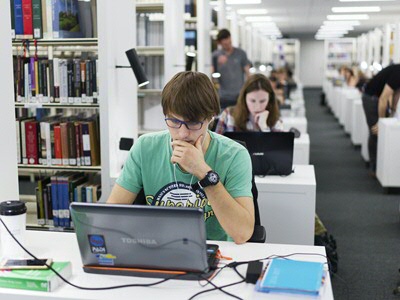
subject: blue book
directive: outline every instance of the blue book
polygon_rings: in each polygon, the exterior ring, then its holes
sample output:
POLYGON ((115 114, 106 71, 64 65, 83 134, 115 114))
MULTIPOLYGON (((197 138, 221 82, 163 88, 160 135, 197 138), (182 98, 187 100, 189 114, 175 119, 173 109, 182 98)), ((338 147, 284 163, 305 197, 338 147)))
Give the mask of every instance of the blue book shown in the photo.
POLYGON ((259 281, 256 286, 256 290, 262 292, 268 292, 291 293, 295 294, 318 295, 324 278, 324 263, 279 259, 273 259, 269 265, 263 277, 259 281))
POLYGON ((14 0, 14 11, 15 29, 15 34, 18 35, 22 35, 24 34, 23 29, 23 21, 22 4, 22 0, 14 0))
POLYGON ((56 227, 60 226, 59 225, 59 213, 58 208, 59 210, 58 199, 58 179, 56 174, 51 176, 51 197, 52 207, 53 221, 53 225, 56 227))

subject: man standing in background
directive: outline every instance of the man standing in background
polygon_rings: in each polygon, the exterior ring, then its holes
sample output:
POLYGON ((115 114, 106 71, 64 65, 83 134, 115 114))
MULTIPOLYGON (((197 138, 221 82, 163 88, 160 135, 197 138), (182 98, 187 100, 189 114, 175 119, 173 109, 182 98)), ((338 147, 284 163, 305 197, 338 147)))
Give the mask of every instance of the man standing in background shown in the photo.
POLYGON ((239 48, 233 47, 230 32, 226 29, 221 29, 217 36, 217 41, 220 49, 215 50, 212 55, 212 73, 219 73, 220 77, 218 78, 221 109, 223 109, 229 106, 235 105, 241 88, 245 80, 249 75, 250 63, 247 57, 246 52, 239 48))
POLYGON ((390 112, 394 107, 393 107, 396 101, 393 101, 395 93, 400 87, 400 64, 392 65, 385 68, 375 75, 365 86, 362 96, 363 105, 369 130, 368 148, 370 161, 370 175, 375 177, 376 168, 378 128, 378 122, 379 118, 384 118, 389 116, 390 112))

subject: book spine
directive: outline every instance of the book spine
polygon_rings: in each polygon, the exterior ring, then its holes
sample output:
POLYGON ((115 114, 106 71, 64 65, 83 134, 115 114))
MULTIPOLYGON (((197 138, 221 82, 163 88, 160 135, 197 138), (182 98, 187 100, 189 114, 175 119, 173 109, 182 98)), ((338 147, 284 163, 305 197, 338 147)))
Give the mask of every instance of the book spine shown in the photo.
POLYGON ((68 98, 68 103, 74 103, 74 98, 73 100, 74 94, 74 86, 73 69, 74 67, 73 62, 72 60, 68 60, 67 63, 67 72, 68 98))
POLYGON ((51 14, 52 26, 53 38, 59 38, 60 36, 59 19, 59 15, 60 7, 59 9, 60 4, 60 0, 50 0, 51 2, 51 7, 52 11, 51 14))
POLYGON ((92 165, 91 156, 91 150, 89 130, 89 126, 87 122, 82 122, 81 124, 82 144, 83 151, 84 165, 88 166, 92 165))
POLYGON ((11 33, 12 39, 15 39, 16 35, 15 37, 15 18, 14 7, 15 5, 14 0, 10 0, 10 6, 11 22, 11 33))
POLYGON ((60 123, 61 142, 62 156, 62 165, 69 165, 69 157, 68 138, 68 134, 67 123, 63 122, 65 123, 60 123))
MULTIPOLYGON (((41 0, 32 0, 32 4, 33 22, 33 38, 38 39, 43 37, 42 18, 42 7, 41 0)), ((46 0, 42 0, 44 1, 46 0)))
POLYGON ((23 24, 23 32, 24 38, 33 38, 33 24, 32 5, 32 0, 22 0, 22 4, 23 24))
POLYGON ((20 38, 24 34, 23 23, 22 1, 23 0, 14 0, 14 8, 15 26, 15 34, 17 38, 20 38))
POLYGON ((20 123, 21 135, 21 151, 22 163, 24 164, 28 164, 28 162, 26 152, 26 130, 25 123, 27 122, 22 120, 20 123))
POLYGON ((25 122, 26 140, 26 152, 28 163, 29 164, 38 164, 38 131, 37 126, 38 126, 36 121, 25 122))
POLYGON ((53 222, 53 226, 58 227, 59 225, 59 221, 58 202, 58 188, 57 175, 53 175, 52 177, 51 175, 51 198, 52 208, 53 222))
POLYGON ((54 128, 54 160, 53 165, 62 165, 62 150, 61 133, 61 129, 60 125, 55 125, 54 128))
POLYGON ((49 183, 45 186, 47 187, 46 193, 47 191, 47 210, 46 225, 49 225, 54 226, 53 220, 53 216, 52 199, 52 185, 53 184, 49 183))
POLYGON ((60 61, 58 58, 54 58, 53 61, 53 67, 54 75, 53 73, 54 83, 54 102, 60 102, 60 61))
POLYGON ((82 154, 81 139, 80 124, 79 122, 75 122, 74 124, 75 128, 75 139, 76 149, 77 165, 79 166, 83 165, 82 160, 83 155, 82 154))
POLYGON ((34 57, 30 57, 29 62, 29 72, 30 82, 29 80, 30 86, 31 95, 32 97, 36 96, 36 83, 35 78, 36 80, 35 71, 35 59, 34 57))
POLYGON ((47 32, 44 34, 47 36, 45 37, 50 39, 53 38, 53 29, 52 10, 53 12, 52 4, 52 0, 41 0, 46 2, 46 22, 47 32))
POLYGON ((63 187, 65 179, 65 174, 63 175, 58 175, 57 178, 57 202, 59 226, 61 227, 65 227, 64 210, 64 206, 63 187))
POLYGON ((62 179, 61 186, 60 184, 61 190, 61 197, 60 206, 61 216, 60 218, 61 226, 66 228, 70 227, 70 223, 69 202, 69 176, 64 176, 62 179))
POLYGON ((74 62, 73 77, 74 89, 74 93, 75 101, 73 102, 79 103, 82 101, 78 99, 81 99, 81 91, 80 74, 81 76, 80 67, 80 61, 77 59, 75 59, 74 62))
POLYGON ((68 144, 69 150, 68 148, 69 156, 69 165, 77 165, 77 153, 76 144, 75 140, 76 140, 75 126, 73 122, 68 122, 67 125, 67 132, 68 144))
POLYGON ((37 98, 39 95, 40 86, 39 77, 39 65, 38 60, 34 58, 34 65, 33 63, 34 69, 34 79, 35 85, 34 90, 35 88, 35 94, 37 98))
POLYGON ((44 211, 43 189, 43 182, 42 180, 38 180, 38 186, 36 187, 37 191, 36 195, 37 205, 37 211, 38 225, 43 225, 45 224, 44 211))

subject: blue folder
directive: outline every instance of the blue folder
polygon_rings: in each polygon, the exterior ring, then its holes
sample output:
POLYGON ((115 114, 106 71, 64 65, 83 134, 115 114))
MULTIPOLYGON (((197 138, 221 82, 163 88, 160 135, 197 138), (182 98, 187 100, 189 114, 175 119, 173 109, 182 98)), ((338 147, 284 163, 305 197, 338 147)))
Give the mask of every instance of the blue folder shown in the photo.
POLYGON ((324 278, 324 263, 292 260, 280 259, 273 259, 269 265, 265 273, 258 283, 257 282, 256 290, 262 292, 278 292, 313 295, 318 295, 324 278))

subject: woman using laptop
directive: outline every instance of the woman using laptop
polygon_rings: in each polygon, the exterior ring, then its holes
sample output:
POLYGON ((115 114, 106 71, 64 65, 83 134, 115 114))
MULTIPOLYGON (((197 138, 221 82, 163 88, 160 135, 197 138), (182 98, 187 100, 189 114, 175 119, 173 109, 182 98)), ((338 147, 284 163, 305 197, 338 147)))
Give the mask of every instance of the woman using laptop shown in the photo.
POLYGON ((282 131, 282 125, 279 119, 279 109, 272 86, 268 78, 261 74, 255 74, 250 76, 244 84, 240 92, 237 102, 235 106, 228 107, 221 113, 216 127, 215 132, 222 134, 225 132, 238 131, 282 131))
POLYGON ((208 130, 208 125, 220 110, 218 95, 211 81, 205 74, 198 72, 179 72, 167 83, 162 92, 162 105, 168 130, 142 135, 134 144, 125 163, 124 167, 106 203, 132 204, 135 200, 139 192, 144 189, 147 205, 186 207, 198 207, 203 209, 207 235, 209 240, 232 240, 238 243, 245 243, 251 236, 254 229, 254 206, 252 196, 252 170, 250 156, 245 148, 232 140, 208 130))

